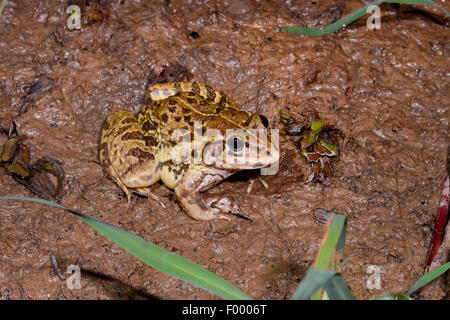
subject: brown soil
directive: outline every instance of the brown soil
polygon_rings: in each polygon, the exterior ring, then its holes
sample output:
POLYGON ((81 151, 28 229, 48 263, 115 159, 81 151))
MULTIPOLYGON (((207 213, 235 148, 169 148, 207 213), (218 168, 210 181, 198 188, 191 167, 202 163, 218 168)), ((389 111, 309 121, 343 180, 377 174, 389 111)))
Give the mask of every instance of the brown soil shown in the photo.
MULTIPOLYGON (((326 227, 316 221, 315 210, 321 208, 348 216, 348 235, 344 255, 356 254, 344 267, 343 274, 354 295, 361 300, 385 293, 404 292, 423 274, 447 162, 449 110, 449 44, 448 22, 441 11, 430 7, 382 5, 381 30, 369 31, 361 20, 336 33, 321 37, 293 35, 278 31, 275 27, 284 25, 323 26, 359 8, 369 1, 299 1, 286 4, 282 1, 194 1, 38 1, 16 1, 10 0, 0 18, 0 126, 6 127, 15 119, 20 134, 28 136, 26 142, 34 159, 46 156, 62 161, 66 175, 62 190, 61 203, 109 222, 152 241, 166 249, 190 259, 229 281, 256 299, 285 299, 291 296, 297 285, 313 262, 326 227), (278 116, 279 109, 296 118, 307 117, 308 112, 317 112, 320 118, 327 119, 343 134, 339 144, 340 157, 334 164, 335 175, 328 186, 314 182, 303 184, 311 170, 288 136, 281 136, 282 158, 278 175, 267 177, 269 190, 257 183, 250 195, 246 193, 249 175, 241 174, 208 191, 209 195, 232 195, 253 221, 235 217, 230 221, 197 222, 185 214, 164 186, 155 189, 169 207, 165 210, 149 199, 134 197, 129 205, 118 187, 109 179, 98 162, 97 144, 103 121, 114 109, 125 108, 136 114, 145 102, 145 88, 155 81, 190 79, 207 83, 229 94, 243 109, 264 114, 275 128, 283 128, 278 116), (81 30, 67 31, 65 9, 72 3, 79 4, 84 17, 81 30), (369 290, 366 285, 368 264, 381 267, 381 289, 369 290)), ((7 299, 99 299, 134 298, 191 299, 216 298, 207 292, 155 270, 118 247, 73 216, 60 210, 31 203, 4 201, 0 207, 0 297, 7 299), (69 290, 57 276, 49 260, 54 255, 64 273, 71 263, 81 267, 82 289, 69 290)), ((0 172, 1 195, 30 196, 30 192, 4 171, 0 172)), ((437 0, 448 10, 450 4, 437 0)))

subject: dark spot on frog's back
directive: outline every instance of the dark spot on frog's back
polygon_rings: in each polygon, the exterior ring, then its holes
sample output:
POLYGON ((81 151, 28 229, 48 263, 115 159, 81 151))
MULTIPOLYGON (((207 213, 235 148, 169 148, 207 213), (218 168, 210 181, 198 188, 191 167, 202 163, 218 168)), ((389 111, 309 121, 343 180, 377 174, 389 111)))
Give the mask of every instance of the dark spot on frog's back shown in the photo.
POLYGON ((127 126, 119 127, 119 129, 118 129, 116 134, 118 135, 122 135, 123 133, 127 131, 132 127, 134 126, 132 125, 125 125, 127 126))
POLYGON ((185 115, 183 119, 184 119, 185 122, 190 122, 191 120, 191 116, 189 115, 185 115))
POLYGON ((181 90, 181 84, 179 82, 175 82, 174 85, 173 85, 176 90, 179 91, 181 90))
POLYGON ((220 99, 219 104, 220 107, 224 107, 226 102, 226 98, 225 95, 222 95, 220 99))
POLYGON ((161 118, 162 122, 166 123, 168 120, 168 115, 165 113, 164 112, 161 116, 161 118))
POLYGON ((187 114, 191 112, 192 111, 188 108, 182 108, 182 112, 183 114, 187 114))
POLYGON ((193 98, 189 98, 189 97, 186 99, 188 103, 192 104, 196 104, 197 100, 193 98))
POLYGON ((143 137, 141 133, 137 131, 132 131, 134 132, 128 132, 124 134, 121 138, 121 140, 143 140, 143 137))
POLYGON ((142 125, 142 130, 145 132, 147 132, 151 130, 155 130, 155 128, 152 123, 151 124, 149 120, 145 121, 142 125))
POLYGON ((181 121, 181 117, 179 116, 177 116, 174 118, 176 122, 180 122, 181 121))
POLYGON ((207 92, 207 99, 211 101, 215 100, 216 94, 213 88, 209 86, 206 86, 207 92))
POLYGON ((131 123, 135 123, 138 121, 134 118, 128 118, 124 119, 120 122, 123 124, 131 123))
POLYGON ((130 149, 126 156, 132 156, 137 158, 140 160, 146 160, 151 159, 149 160, 154 160, 155 157, 154 156, 152 153, 144 151, 139 148, 135 147, 135 148, 130 149))
POLYGON ((170 99, 168 103, 171 105, 176 105, 178 102, 175 100, 171 99, 171 101, 170 99))
POLYGON ((177 109, 176 107, 169 107, 169 112, 174 113, 178 110, 177 109))
POLYGON ((109 131, 110 128, 109 121, 107 120, 104 122, 103 131, 109 131))
POLYGON ((200 94, 200 88, 196 82, 193 82, 191 87, 193 92, 197 94, 200 94))
POLYGON ((158 143, 155 137, 151 136, 145 136, 144 138, 145 144, 148 148, 150 146, 157 146, 158 143))

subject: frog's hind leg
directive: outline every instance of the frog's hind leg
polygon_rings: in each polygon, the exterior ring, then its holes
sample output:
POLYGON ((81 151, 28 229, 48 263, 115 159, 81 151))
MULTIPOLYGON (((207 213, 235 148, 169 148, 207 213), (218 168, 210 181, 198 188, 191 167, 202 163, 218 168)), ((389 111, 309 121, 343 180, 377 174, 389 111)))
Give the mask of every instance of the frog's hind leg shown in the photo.
POLYGON ((194 94, 199 95, 206 99, 208 102, 216 104, 223 107, 227 107, 239 110, 235 102, 228 96, 215 88, 200 82, 169 82, 167 83, 162 83, 156 84, 148 88, 147 90, 150 97, 152 101, 158 101, 166 99, 179 93, 185 92, 189 93, 191 92, 194 94))
POLYGON ((144 136, 136 118, 129 112, 125 110, 118 110, 111 115, 106 121, 102 132, 99 156, 100 160, 106 171, 125 193, 129 202, 133 189, 145 188, 153 184, 159 180, 160 176, 160 166, 156 156, 158 150, 155 137, 144 136))

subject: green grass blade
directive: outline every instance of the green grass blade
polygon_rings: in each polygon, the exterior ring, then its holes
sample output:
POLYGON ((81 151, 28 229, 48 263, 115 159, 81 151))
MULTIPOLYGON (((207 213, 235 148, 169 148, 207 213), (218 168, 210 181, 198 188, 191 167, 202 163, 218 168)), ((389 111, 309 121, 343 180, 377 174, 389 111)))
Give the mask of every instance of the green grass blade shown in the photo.
POLYGON ((450 262, 447 262, 447 263, 434 269, 430 271, 420 278, 406 294, 409 296, 410 295, 417 290, 430 282, 434 280, 450 269, 450 262))
POLYGON ((0 5, 0 15, 1 15, 4 8, 8 0, 2 0, 2 3, 0 5))
POLYGON ((450 17, 450 14, 441 6, 437 4, 430 0, 377 0, 354 12, 331 24, 325 27, 317 28, 288 27, 282 27, 281 30, 289 33, 298 34, 305 34, 313 36, 320 36, 328 34, 336 31, 346 26, 367 14, 367 8, 372 5, 378 5, 384 2, 392 3, 415 4, 430 5, 438 7, 441 10, 448 16, 450 17))
POLYGON ((355 298, 352 294, 349 288, 346 284, 344 279, 341 274, 337 274, 331 278, 324 286, 324 288, 330 300, 355 300, 355 298))
POLYGON ((340 242, 346 237, 343 238, 343 233, 345 233, 346 216, 342 215, 333 216, 329 226, 329 228, 324 240, 321 245, 315 264, 315 268, 325 270, 329 269, 330 263, 332 259, 334 251, 336 250, 338 243, 342 246, 344 244, 340 242))
POLYGON ((337 271, 327 270, 321 270, 313 268, 309 270, 298 286, 291 299, 296 300, 306 300, 310 298, 314 293, 322 287, 332 278, 337 274, 337 271))
MULTIPOLYGON (((330 220, 327 226, 328 228, 320 247, 314 266, 315 268, 323 270, 328 270, 334 254, 336 250, 338 245, 343 247, 345 239, 346 216, 342 215, 334 215, 330 220)), ((312 295, 311 300, 317 300, 321 299, 322 288, 312 295)))
POLYGON ((390 294, 386 295, 378 296, 372 299, 373 300, 412 300, 407 295, 401 294, 390 294))
POLYGON ((353 257, 357 254, 360 253, 358 252, 360 251, 356 252, 352 254, 343 260, 341 264, 340 265, 341 268, 353 257))
POLYGON ((223 279, 191 261, 170 252, 138 236, 83 213, 65 207, 47 200, 33 198, 11 197, 0 197, 0 200, 18 200, 35 202, 63 209, 72 213, 116 244, 124 249, 139 259, 156 269, 174 277, 184 280, 204 289, 225 299, 252 299, 223 279))

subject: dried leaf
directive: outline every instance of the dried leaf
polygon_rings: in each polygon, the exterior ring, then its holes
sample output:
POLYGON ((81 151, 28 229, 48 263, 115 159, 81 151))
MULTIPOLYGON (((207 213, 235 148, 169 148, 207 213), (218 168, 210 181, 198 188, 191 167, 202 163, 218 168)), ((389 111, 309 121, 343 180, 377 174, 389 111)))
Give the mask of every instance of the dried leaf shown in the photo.
POLYGON ((21 164, 16 160, 14 160, 11 165, 8 166, 7 170, 12 173, 14 173, 24 178, 28 177, 30 174, 29 170, 24 166, 21 164))
POLYGON ((24 178, 16 174, 12 176, 20 183, 24 185, 32 192, 40 197, 48 200, 55 199, 58 195, 61 189, 62 183, 64 176, 64 171, 60 162, 49 157, 43 157, 29 167, 30 174, 28 178, 24 178))
POLYGON ((24 162, 28 164, 30 161, 30 154, 29 150, 24 144, 20 144, 19 147, 19 154, 24 162))
POLYGON ((337 147, 331 144, 330 144, 323 140, 320 140, 319 142, 320 146, 329 151, 328 152, 328 153, 324 155, 326 155, 331 157, 333 156, 337 156, 338 154, 338 152, 337 147))
POLYGON ((9 162, 13 157, 14 153, 16 149, 17 143, 20 140, 17 138, 11 138, 9 139, 8 139, 3 148, 3 150, 1 160, 3 162, 9 162))

